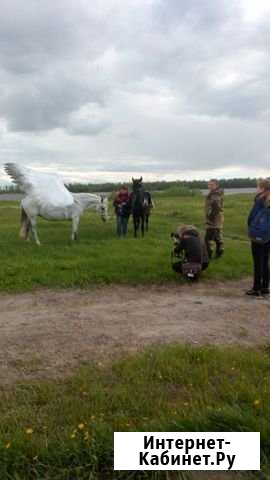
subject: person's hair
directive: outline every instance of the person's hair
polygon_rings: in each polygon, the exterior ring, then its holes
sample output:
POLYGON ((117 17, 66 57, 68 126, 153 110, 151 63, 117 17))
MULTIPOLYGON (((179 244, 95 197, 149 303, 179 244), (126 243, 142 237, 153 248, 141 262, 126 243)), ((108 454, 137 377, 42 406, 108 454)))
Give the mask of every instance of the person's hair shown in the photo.
POLYGON ((182 225, 177 228, 177 233, 179 237, 183 237, 182 236, 185 232, 190 230, 197 231, 197 228, 193 225, 182 225))
POLYGON ((262 178, 258 180, 258 183, 257 181, 259 187, 266 191, 270 191, 270 178, 268 178, 262 179, 262 178))
POLYGON ((209 183, 212 182, 216 184, 218 187, 219 185, 219 181, 216 179, 211 179, 210 178, 209 183))

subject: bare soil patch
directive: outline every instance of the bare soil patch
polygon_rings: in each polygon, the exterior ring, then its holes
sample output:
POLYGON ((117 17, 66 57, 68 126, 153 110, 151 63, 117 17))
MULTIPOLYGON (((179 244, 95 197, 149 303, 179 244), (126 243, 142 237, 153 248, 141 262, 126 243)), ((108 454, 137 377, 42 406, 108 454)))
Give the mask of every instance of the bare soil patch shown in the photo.
POLYGON ((102 362, 125 352, 139 350, 147 345, 180 342, 197 345, 206 344, 216 345, 237 344, 248 346, 267 344, 270 340, 270 299, 256 299, 246 297, 243 293, 250 284, 250 280, 239 282, 232 282, 209 284, 162 286, 141 286, 137 287, 119 286, 96 288, 92 290, 41 290, 23 294, 0 295, 0 381, 2 385, 10 384, 16 381, 45 377, 50 378, 61 378, 71 372, 80 364, 92 360, 102 362))

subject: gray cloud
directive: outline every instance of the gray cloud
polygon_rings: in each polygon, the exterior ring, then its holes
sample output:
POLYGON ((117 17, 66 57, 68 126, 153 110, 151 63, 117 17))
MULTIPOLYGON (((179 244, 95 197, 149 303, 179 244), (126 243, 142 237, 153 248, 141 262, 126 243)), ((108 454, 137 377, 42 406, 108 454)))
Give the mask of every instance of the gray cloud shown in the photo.
POLYGON ((176 173, 188 171, 199 172, 221 167, 250 169, 254 164, 267 169, 269 145, 267 126, 269 120, 269 54, 268 50, 270 10, 266 8, 263 16, 246 19, 244 1, 201 0, 101 0, 97 5, 84 0, 69 0, 47 3, 30 0, 23 5, 17 0, 4 0, 1 7, 0 30, 0 117, 3 127, 0 132, 2 141, 1 161, 11 160, 45 166, 54 163, 62 168, 87 169, 103 172, 144 171, 159 174, 167 169, 176 173))

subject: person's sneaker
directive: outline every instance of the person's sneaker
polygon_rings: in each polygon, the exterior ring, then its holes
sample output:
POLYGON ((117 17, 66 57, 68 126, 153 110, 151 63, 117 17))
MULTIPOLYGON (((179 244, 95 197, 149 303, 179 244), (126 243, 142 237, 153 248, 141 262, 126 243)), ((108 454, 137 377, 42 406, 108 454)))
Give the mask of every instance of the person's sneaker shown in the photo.
POLYGON ((252 289, 249 290, 245 292, 247 294, 245 295, 259 297, 261 295, 260 291, 252 289))
POLYGON ((221 257, 224 253, 224 250, 218 250, 216 253, 216 258, 217 258, 221 257))
POLYGON ((261 290, 261 294, 264 295, 269 295, 270 292, 268 288, 264 288, 262 289, 261 290))

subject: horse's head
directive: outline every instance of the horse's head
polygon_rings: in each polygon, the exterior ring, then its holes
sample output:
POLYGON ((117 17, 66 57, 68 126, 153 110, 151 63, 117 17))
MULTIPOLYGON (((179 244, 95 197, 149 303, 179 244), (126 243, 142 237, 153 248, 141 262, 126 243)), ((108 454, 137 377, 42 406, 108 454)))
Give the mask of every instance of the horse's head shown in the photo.
POLYGON ((143 184, 143 178, 141 177, 138 179, 136 179, 132 177, 133 192, 136 192, 142 188, 143 184))
POLYGON ((101 195, 100 198, 100 202, 98 207, 101 217, 104 222, 108 220, 108 200, 105 196, 101 195))

